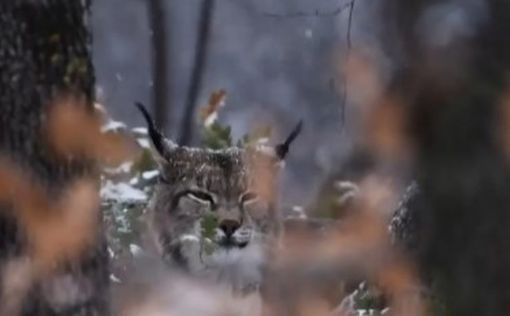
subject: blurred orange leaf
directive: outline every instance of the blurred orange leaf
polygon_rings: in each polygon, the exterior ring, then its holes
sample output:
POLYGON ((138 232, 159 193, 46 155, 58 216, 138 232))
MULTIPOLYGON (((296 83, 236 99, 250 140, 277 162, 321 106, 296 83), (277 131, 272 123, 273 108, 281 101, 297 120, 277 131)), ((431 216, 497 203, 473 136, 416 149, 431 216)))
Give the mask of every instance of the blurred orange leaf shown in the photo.
POLYGON ((134 141, 121 134, 115 133, 103 133, 101 130, 101 113, 89 110, 84 101, 71 97, 65 97, 59 99, 50 106, 48 125, 48 136, 50 141, 54 146, 58 153, 64 155, 83 156, 90 159, 95 159, 109 166, 116 166, 124 161, 134 159, 138 151, 134 141))
POLYGON ((29 246, 29 253, 37 268, 42 272, 51 269, 58 262, 78 256, 90 246, 92 245, 97 235, 99 200, 97 185, 93 180, 79 180, 68 186, 64 193, 57 198, 50 199, 46 190, 28 175, 10 163, 3 160, 0 164, 0 200, 7 202, 14 209, 14 216, 20 225, 23 232, 27 234, 29 246))
POLYGON ((200 120, 204 125, 208 125, 212 124, 215 120, 220 107, 221 107, 225 104, 226 96, 226 91, 222 89, 215 91, 210 95, 207 105, 199 109, 199 116, 200 120))

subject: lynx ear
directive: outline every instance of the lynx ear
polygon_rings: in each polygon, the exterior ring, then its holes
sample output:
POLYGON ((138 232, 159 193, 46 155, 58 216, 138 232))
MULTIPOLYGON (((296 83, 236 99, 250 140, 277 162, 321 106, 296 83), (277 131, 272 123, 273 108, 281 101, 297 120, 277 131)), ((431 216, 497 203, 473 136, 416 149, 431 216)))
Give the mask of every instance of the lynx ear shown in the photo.
POLYGON ((276 155, 280 160, 284 160, 289 150, 290 145, 300 133, 302 129, 303 123, 301 119, 284 142, 275 146, 274 149, 276 155))
POLYGON ((163 159, 167 159, 171 150, 179 147, 174 142, 164 137, 160 131, 156 127, 154 122, 152 118, 143 104, 139 102, 135 102, 135 104, 145 118, 147 124, 148 132, 150 138, 154 147, 158 153, 163 159))

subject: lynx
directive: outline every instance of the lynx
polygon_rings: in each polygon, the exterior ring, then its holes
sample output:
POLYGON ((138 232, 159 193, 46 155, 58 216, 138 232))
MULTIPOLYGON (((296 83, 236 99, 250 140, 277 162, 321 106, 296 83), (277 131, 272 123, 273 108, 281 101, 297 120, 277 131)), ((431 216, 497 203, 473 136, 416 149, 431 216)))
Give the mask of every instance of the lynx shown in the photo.
POLYGON ((259 286, 265 260, 271 248, 277 240, 281 230, 281 220, 277 204, 277 189, 278 175, 288 152, 289 147, 301 130, 301 121, 285 141, 274 147, 263 145, 249 146, 245 148, 235 147, 217 150, 179 146, 163 136, 158 130, 148 112, 141 104, 136 104, 147 122, 149 136, 155 150, 155 157, 159 164, 160 177, 146 211, 148 215, 150 230, 158 252, 165 262, 172 267, 177 267, 194 276, 206 276, 218 281, 223 281, 237 291, 249 291, 259 286))

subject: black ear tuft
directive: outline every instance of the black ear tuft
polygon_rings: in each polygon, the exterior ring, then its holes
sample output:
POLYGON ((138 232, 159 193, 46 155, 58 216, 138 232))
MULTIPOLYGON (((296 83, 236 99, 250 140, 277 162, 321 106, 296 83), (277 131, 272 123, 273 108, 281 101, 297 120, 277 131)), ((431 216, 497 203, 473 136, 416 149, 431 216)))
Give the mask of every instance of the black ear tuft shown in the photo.
POLYGON ((139 102, 135 102, 136 107, 138 108, 144 117, 147 123, 148 132, 153 144, 155 148, 162 157, 166 157, 166 149, 164 143, 164 137, 156 127, 154 122, 152 118, 143 104, 139 102))
POLYGON ((278 158, 282 160, 284 160, 289 150, 290 144, 292 143, 302 130, 303 122, 301 119, 296 126, 284 142, 280 144, 275 146, 275 152, 278 158))

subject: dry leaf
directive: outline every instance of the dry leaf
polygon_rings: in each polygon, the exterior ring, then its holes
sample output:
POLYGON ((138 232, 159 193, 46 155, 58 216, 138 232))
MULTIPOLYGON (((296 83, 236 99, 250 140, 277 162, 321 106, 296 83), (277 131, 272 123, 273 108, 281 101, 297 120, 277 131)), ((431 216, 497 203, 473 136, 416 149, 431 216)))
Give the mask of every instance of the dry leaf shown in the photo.
POLYGON ((86 105, 80 99, 69 97, 59 99, 50 106, 49 117, 47 127, 48 136, 51 144, 53 144, 57 152, 64 155, 82 156, 91 159, 95 159, 109 166, 116 166, 125 161, 134 159, 139 152, 135 142, 124 135, 116 133, 105 133, 101 132, 101 126, 102 120, 100 111, 90 111, 86 105))
POLYGON ((99 219, 98 215, 99 203, 98 189, 95 181, 83 179, 69 185, 66 191, 57 199, 47 197, 47 191, 30 178, 31 177, 8 162, 2 161, 0 165, 0 199, 12 205, 15 212, 14 216, 27 235, 29 246, 29 255, 40 272, 50 270, 59 262, 72 259, 82 254, 86 249, 94 244, 97 233, 99 219))
POLYGON ((226 98, 226 91, 222 89, 213 92, 210 96, 207 105, 199 109, 199 116, 200 120, 205 126, 209 126, 214 123, 217 118, 217 113, 222 106, 224 106, 226 98))

